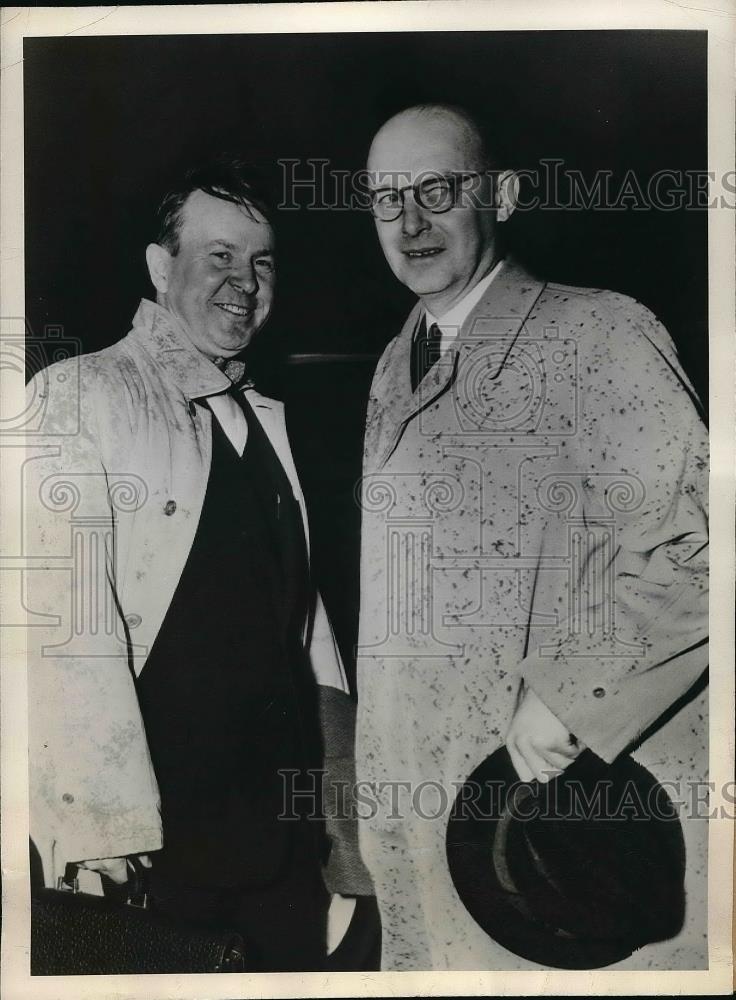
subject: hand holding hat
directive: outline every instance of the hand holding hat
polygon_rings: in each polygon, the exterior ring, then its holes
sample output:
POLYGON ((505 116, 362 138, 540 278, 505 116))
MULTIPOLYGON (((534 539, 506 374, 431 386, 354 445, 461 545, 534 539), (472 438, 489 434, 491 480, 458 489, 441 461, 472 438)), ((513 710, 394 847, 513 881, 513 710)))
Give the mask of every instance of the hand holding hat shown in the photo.
POLYGON ((522 782, 535 780, 545 783, 562 771, 573 762, 584 748, 547 707, 531 687, 526 687, 512 721, 506 739, 506 745, 513 764, 522 782))
MULTIPOLYGON (((520 781, 508 749, 502 746, 475 769, 458 792, 447 828, 446 847, 450 873, 457 892, 466 909, 487 934, 509 951, 548 968, 594 969, 620 961, 645 944, 674 936, 683 925, 685 902, 684 885, 685 853, 682 829, 677 810, 664 789, 650 772, 625 754, 609 765, 587 748, 555 777, 544 781, 520 781)), ((523 724, 538 715, 546 717, 532 697, 510 732, 522 768, 532 743, 523 737, 523 724)), ((537 736, 535 754, 544 761, 552 751, 537 736)))

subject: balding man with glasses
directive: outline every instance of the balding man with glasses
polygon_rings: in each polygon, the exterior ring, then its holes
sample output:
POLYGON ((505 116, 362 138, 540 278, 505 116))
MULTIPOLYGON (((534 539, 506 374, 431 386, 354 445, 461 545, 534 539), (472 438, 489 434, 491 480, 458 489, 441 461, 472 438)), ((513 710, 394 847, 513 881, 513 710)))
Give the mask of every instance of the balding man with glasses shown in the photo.
MULTIPOLYGON (((420 300, 378 363, 369 399, 362 487, 361 619, 358 658, 357 777, 379 792, 361 824, 361 848, 375 885, 383 922, 383 969, 538 969, 499 946, 474 923, 455 891, 444 854, 447 818, 458 787, 481 761, 504 743, 521 780, 549 781, 587 748, 608 763, 631 748, 659 779, 679 788, 702 776, 706 754, 705 701, 697 686, 707 662, 707 437, 697 401, 666 331, 640 303, 613 292, 565 287, 536 279, 503 254, 500 231, 516 205, 517 178, 495 161, 478 124, 463 109, 430 104, 407 109, 385 123, 373 140, 368 161, 375 231, 391 270, 420 300)), ((694 968, 708 961, 704 949, 706 824, 686 821, 688 916, 679 936, 635 953, 621 968, 694 968)))

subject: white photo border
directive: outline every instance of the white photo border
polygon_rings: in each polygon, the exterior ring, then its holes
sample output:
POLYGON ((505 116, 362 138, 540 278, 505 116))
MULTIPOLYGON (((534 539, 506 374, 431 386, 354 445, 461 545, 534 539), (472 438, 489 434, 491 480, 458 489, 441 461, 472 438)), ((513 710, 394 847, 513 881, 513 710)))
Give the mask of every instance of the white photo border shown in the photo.
MULTIPOLYGON (((697 9, 660 0, 574 3, 569 0, 434 0, 430 2, 392 2, 112 7, 3 8, 1 34, 0 337, 13 336, 18 319, 24 316, 23 89, 23 38, 49 36, 364 32, 649 29, 695 30, 708 32, 708 169, 716 174, 712 194, 731 197, 732 206, 709 209, 709 300, 711 440, 711 518, 716 545, 712 546, 710 779, 716 788, 711 807, 730 806, 720 792, 733 777, 734 753, 734 379, 735 253, 733 194, 722 187, 724 176, 734 169, 734 45, 736 18, 732 4, 701 1, 697 9)), ((30 908, 28 866, 27 696, 25 678, 25 629, 0 629, 1 671, 3 928, 2 955, 3 996, 9 1000, 58 998, 174 998, 406 996, 731 994, 733 987, 733 820, 711 820, 709 842, 709 969, 698 971, 657 972, 567 971, 440 973, 305 973, 127 977, 29 977, 30 908)), ((25 449, 19 444, 0 448, 2 546, 10 553, 17 510, 12 487, 25 449)), ((21 412, 22 372, 2 370, 2 411, 21 412)), ((0 570, 18 568, 11 557, 0 556, 0 570)), ((0 572, 0 614, 3 576, 0 572)))

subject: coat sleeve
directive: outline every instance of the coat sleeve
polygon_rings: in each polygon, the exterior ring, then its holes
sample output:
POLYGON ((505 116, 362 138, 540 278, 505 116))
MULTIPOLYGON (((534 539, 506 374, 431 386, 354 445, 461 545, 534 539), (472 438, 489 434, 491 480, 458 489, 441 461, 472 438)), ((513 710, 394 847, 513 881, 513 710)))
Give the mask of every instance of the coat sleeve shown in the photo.
POLYGON ((29 385, 29 398, 42 415, 28 447, 24 470, 26 593, 29 611, 46 618, 48 626, 28 628, 27 652, 31 834, 41 856, 46 884, 52 884, 66 862, 118 856, 158 849, 162 845, 158 794, 128 660, 125 626, 118 611, 115 589, 115 528, 111 486, 101 456, 96 419, 97 376, 85 359, 72 359, 40 372, 29 385))
POLYGON ((568 580, 568 622, 528 655, 520 666, 523 678, 571 732, 608 762, 636 740, 694 686, 707 666, 707 538, 708 438, 692 391, 677 362, 674 348, 665 330, 644 307, 622 296, 601 292, 597 317, 604 333, 580 354, 580 434, 577 441, 576 474, 568 477, 579 558, 568 580))

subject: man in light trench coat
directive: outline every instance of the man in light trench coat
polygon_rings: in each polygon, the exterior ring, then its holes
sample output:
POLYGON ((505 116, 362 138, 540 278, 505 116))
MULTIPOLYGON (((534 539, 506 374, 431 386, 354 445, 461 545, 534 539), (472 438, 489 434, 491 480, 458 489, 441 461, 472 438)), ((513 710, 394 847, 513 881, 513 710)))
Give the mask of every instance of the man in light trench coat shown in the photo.
POLYGON ((697 968, 706 965, 706 821, 689 817, 705 776, 707 735, 704 671, 707 663, 707 437, 697 402, 666 331, 640 303, 614 292, 566 287, 536 279, 503 255, 498 231, 514 209, 515 177, 494 162, 473 119, 460 109, 429 105, 408 109, 385 123, 372 142, 368 163, 377 235, 391 270, 420 300, 379 361, 369 397, 361 500, 363 520, 358 688, 357 778, 376 793, 360 822, 361 851, 375 884, 383 925, 383 968, 395 970, 539 969, 496 944, 468 915, 450 880, 444 846, 447 816, 459 784, 504 741, 521 779, 548 780, 587 747, 607 762, 628 749, 664 783, 681 811, 687 848, 687 915, 680 935, 638 951, 615 968, 697 968))
POLYGON ((351 719, 345 674, 323 604, 309 584, 307 526, 303 500, 286 435, 283 405, 258 393, 245 378, 241 353, 269 318, 275 287, 275 247, 270 212, 250 173, 236 162, 219 161, 186 174, 160 204, 158 232, 145 254, 157 301, 142 300, 126 338, 97 353, 61 361, 38 373, 29 386, 30 411, 38 415, 25 464, 29 608, 49 626, 29 629, 31 836, 48 886, 73 862, 118 884, 127 879, 126 857, 137 854, 148 867, 153 905, 176 918, 242 932, 250 971, 322 968, 330 896, 368 878, 343 840, 349 825, 338 824, 329 864, 319 821, 319 799, 289 801, 290 772, 320 765, 321 755, 352 757, 352 735, 338 735, 351 719))

